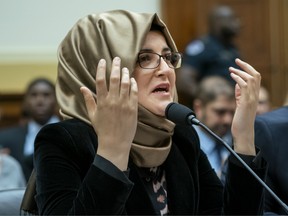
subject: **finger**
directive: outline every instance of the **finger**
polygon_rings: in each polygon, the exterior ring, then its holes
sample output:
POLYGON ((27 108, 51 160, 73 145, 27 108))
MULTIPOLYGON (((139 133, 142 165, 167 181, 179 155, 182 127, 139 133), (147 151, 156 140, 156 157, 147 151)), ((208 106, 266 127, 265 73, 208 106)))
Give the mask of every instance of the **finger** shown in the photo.
POLYGON ((80 90, 84 98, 85 103, 88 115, 89 115, 89 116, 91 120, 94 115, 95 111, 97 107, 95 100, 91 91, 86 87, 81 87, 80 90))
POLYGON ((242 79, 246 81, 250 78, 252 77, 252 76, 244 71, 241 70, 233 67, 229 67, 229 70, 232 77, 232 74, 236 75, 237 77, 241 77, 242 79))
POLYGON ((243 61, 238 58, 236 58, 235 61, 236 64, 247 73, 248 73, 253 76, 257 76, 259 73, 258 71, 254 69, 251 65, 243 61))
POLYGON ((95 81, 96 89, 96 93, 98 98, 101 98, 103 96, 105 97, 107 95, 108 89, 107 91, 106 76, 106 61, 103 59, 101 59, 98 64, 97 69, 95 81))
POLYGON ((135 105, 138 106, 138 86, 136 80, 133 78, 131 78, 130 81, 130 99, 135 102, 135 105))
POLYGON ((247 84, 245 80, 240 76, 238 76, 238 75, 234 73, 230 73, 231 78, 241 87, 245 87, 247 84))
POLYGON ((125 98, 129 96, 130 85, 129 70, 127 68, 123 68, 122 71, 121 85, 120 92, 120 96, 123 98, 125 98))
MULTIPOLYGON (((250 83, 252 82, 258 85, 260 85, 261 81, 261 77, 260 73, 255 70, 254 71, 252 75, 251 73, 249 74, 247 73, 238 69, 231 67, 229 69, 231 75, 231 77, 233 73, 235 75, 242 78, 245 82, 250 83)), ((232 78, 234 79, 233 76, 232 78)), ((237 80, 239 79, 238 77, 237 80)))
POLYGON ((120 80, 120 75, 121 59, 118 57, 116 57, 113 59, 111 72, 110 77, 109 93, 110 93, 115 96, 119 96, 120 80))
MULTIPOLYGON (((260 85, 261 81, 261 74, 250 65, 247 63, 239 59, 236 59, 235 61, 244 71, 231 67, 229 69, 230 73, 232 73, 240 77, 244 80, 249 83, 253 82, 254 83, 258 86, 260 85)), ((238 77, 237 79, 239 79, 238 77)))
POLYGON ((255 82, 253 77, 246 81, 241 77, 233 73, 231 73, 231 76, 233 80, 237 83, 235 87, 235 95, 236 97, 241 95, 244 97, 240 97, 247 101, 249 100, 246 98, 257 98, 259 94, 259 83, 255 82))

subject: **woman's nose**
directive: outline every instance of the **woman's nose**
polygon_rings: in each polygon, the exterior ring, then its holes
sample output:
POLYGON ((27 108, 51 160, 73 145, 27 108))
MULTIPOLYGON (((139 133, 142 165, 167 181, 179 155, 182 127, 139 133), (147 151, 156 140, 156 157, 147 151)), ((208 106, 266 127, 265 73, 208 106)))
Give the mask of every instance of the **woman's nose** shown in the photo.
POLYGON ((162 58, 160 58, 159 70, 157 72, 160 74, 169 72, 173 69, 171 68, 170 68, 167 62, 162 58))

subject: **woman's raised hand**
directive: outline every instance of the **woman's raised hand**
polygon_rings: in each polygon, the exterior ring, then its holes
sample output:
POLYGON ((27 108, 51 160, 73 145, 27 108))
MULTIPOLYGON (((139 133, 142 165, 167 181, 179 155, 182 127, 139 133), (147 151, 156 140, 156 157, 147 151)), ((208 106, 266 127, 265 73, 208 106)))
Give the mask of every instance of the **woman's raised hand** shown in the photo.
POLYGON ((129 72, 127 68, 121 68, 121 59, 118 57, 114 57, 112 65, 111 74, 109 80, 109 86, 107 86, 106 77, 106 62, 103 58, 99 61, 95 80, 96 90, 96 101, 94 98, 91 91, 86 87, 81 87, 81 91, 84 97, 87 110, 91 123, 98 137, 98 145, 97 154, 105 158, 110 161, 121 170, 125 170, 127 169, 129 154, 132 142, 136 132, 138 107, 137 84, 134 78, 130 78, 129 72))
POLYGON ((234 149, 237 153, 249 155, 255 155, 254 134, 254 124, 258 102, 260 85, 261 83, 261 77, 260 73, 255 70, 252 66, 245 62, 239 59, 235 59, 236 63, 242 70, 231 67, 229 69, 231 76, 236 82, 235 90, 236 104, 236 111, 233 120, 231 129, 234 141, 234 149))

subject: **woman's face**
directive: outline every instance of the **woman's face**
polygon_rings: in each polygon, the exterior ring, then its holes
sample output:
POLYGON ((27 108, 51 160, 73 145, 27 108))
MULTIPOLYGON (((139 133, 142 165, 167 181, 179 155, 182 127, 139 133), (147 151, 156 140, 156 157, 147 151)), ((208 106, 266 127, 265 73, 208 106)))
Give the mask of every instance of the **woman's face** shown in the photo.
MULTIPOLYGON (((162 57, 161 57, 159 66, 153 69, 145 69, 140 67, 138 62, 134 71, 133 76, 136 80, 138 87, 138 102, 147 109, 156 115, 165 116, 165 110, 168 104, 173 101, 173 97, 175 92, 175 84, 176 78, 174 69, 169 67, 162 57)), ((140 53, 147 52, 151 52, 163 55, 171 53, 171 51, 167 44, 165 39, 163 35, 160 31, 150 31, 146 38, 143 46, 140 53)))

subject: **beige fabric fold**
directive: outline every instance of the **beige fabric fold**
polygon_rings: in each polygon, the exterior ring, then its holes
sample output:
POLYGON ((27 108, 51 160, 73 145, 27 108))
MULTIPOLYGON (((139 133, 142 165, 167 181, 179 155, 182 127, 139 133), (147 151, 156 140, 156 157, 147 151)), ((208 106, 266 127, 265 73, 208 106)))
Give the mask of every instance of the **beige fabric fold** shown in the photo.
MULTIPOLYGON (((151 27, 152 23, 161 26, 168 44, 173 51, 178 51, 169 32, 165 25, 156 14, 142 13, 137 13, 121 10, 115 10, 97 14, 91 14, 79 20, 72 28, 61 43, 58 50, 58 75, 56 85, 56 92, 57 98, 60 108, 60 112, 64 119, 77 118, 91 125, 91 123, 88 117, 83 96, 80 91, 80 87, 85 86, 91 90, 96 98, 97 94, 95 88, 95 77, 97 65, 100 59, 105 59, 107 63, 107 85, 113 58, 117 56, 121 58, 121 67, 127 67, 131 74, 134 70, 138 54, 141 48, 145 38, 151 27)), ((139 114, 137 130, 131 150, 131 157, 138 167, 151 167, 161 165, 165 160, 171 148, 171 139, 173 132, 174 124, 167 119, 155 115, 139 105, 139 114)), ((175 90, 174 100, 177 101, 177 95, 175 90)))

